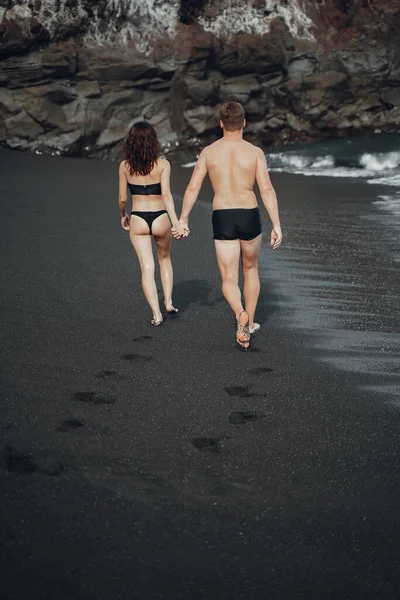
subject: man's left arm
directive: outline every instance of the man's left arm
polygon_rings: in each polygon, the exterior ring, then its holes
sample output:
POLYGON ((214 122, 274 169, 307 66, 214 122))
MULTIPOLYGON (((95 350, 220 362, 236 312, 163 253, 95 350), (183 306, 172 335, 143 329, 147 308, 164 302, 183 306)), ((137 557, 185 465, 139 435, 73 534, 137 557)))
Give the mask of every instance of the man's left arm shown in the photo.
POLYGON ((188 236, 189 230, 188 221, 192 209, 198 197, 202 184, 207 173, 206 148, 201 152, 195 167, 190 181, 185 191, 180 219, 179 221, 186 231, 188 236))

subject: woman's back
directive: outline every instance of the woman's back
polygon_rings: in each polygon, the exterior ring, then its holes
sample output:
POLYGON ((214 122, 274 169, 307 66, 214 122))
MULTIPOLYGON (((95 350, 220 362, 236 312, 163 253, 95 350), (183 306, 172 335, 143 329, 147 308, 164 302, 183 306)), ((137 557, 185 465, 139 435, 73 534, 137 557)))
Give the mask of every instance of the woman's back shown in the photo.
POLYGON ((132 196, 132 210, 155 211, 163 209, 164 205, 162 197, 162 193, 161 181, 162 173, 165 168, 166 161, 162 159, 158 159, 153 168, 147 175, 142 174, 132 173, 127 161, 123 161, 125 175, 128 186, 132 196))

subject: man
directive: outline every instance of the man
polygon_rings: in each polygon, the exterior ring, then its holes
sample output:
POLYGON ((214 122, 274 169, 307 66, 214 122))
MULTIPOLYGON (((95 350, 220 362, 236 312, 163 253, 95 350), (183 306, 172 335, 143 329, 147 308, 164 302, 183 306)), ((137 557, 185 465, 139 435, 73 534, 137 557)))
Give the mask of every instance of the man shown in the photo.
MULTIPOLYGON (((262 235, 261 230, 261 221, 256 198, 253 189, 257 181, 263 203, 272 222, 271 245, 273 249, 279 248, 282 239, 277 200, 268 172, 265 156, 262 150, 243 140, 243 128, 246 124, 244 110, 241 104, 234 102, 227 102, 220 108, 220 126, 223 131, 223 138, 205 148, 201 153, 184 196, 180 222, 185 231, 185 237, 189 234, 188 218, 201 189, 204 178, 208 172, 214 192, 212 221, 217 259, 222 281, 222 291, 237 319, 236 341, 241 347, 248 349, 250 341, 250 334, 259 329, 260 325, 253 322, 260 291, 258 263, 262 235), (244 308, 238 283, 239 269, 239 260, 241 260, 244 277, 244 308)), ((179 237, 178 233, 173 229, 174 237, 179 237)))

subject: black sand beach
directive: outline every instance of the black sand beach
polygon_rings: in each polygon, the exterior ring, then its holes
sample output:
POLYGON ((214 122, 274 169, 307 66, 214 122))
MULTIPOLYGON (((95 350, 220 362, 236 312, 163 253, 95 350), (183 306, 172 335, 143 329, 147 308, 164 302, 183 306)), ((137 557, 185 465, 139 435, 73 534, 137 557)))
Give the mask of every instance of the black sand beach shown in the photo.
MULTIPOLYGON (((306 599, 393 600, 399 598, 400 498, 398 378, 398 284, 394 275, 398 239, 373 202, 378 190, 362 183, 273 175, 281 207, 286 244, 274 254, 265 246, 262 253, 262 296, 257 319, 263 325, 247 353, 234 346, 234 323, 221 293, 211 234, 211 209, 206 188, 194 209, 190 239, 174 243, 175 301, 181 312, 158 329, 149 327, 149 312, 141 291, 138 264, 127 235, 119 226, 116 185, 117 164, 1 151, 2 390, 0 412, 2 432, 1 496, 2 600, 46 599, 69 600, 159 599, 224 600, 306 599)), ((191 171, 175 167, 172 180, 177 204, 191 171)))

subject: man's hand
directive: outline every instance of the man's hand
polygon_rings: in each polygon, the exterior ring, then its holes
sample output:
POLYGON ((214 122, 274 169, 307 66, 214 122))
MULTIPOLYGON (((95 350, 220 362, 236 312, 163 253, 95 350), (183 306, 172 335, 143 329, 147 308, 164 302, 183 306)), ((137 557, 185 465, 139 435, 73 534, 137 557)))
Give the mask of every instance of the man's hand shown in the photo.
POLYGON ((185 231, 178 221, 178 224, 172 227, 171 229, 172 235, 174 238, 175 239, 180 239, 184 237, 185 237, 185 231))
POLYGON ((280 226, 275 226, 272 230, 271 235, 271 239, 270 243, 273 250, 277 249, 280 245, 282 241, 282 231, 280 226))
POLYGON ((123 229, 129 231, 130 227, 129 222, 129 217, 126 215, 122 216, 121 217, 121 225, 123 229))
POLYGON ((187 237, 190 233, 190 230, 188 224, 188 220, 186 220, 180 219, 179 222, 180 226, 183 228, 184 232, 184 233, 183 237, 187 237))

